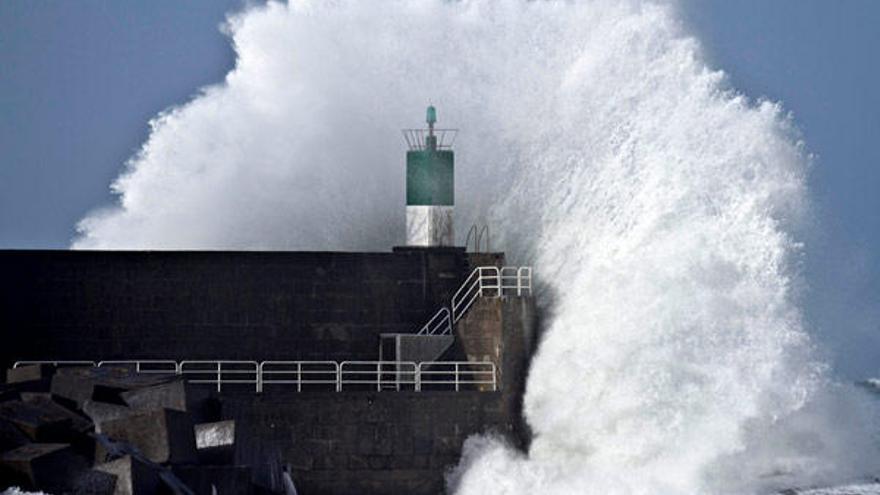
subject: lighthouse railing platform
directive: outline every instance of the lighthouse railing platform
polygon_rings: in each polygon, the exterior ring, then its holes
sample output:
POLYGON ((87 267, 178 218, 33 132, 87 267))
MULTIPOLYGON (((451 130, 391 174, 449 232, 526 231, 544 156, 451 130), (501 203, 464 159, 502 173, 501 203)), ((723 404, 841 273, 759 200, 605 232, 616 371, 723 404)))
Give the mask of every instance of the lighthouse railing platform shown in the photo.
POLYGON ((426 137, 432 135, 436 137, 436 149, 441 150, 447 150, 453 147, 459 129, 426 129, 417 128, 419 129, 403 129, 402 132, 405 140, 410 151, 423 151, 427 149, 426 141, 426 137))

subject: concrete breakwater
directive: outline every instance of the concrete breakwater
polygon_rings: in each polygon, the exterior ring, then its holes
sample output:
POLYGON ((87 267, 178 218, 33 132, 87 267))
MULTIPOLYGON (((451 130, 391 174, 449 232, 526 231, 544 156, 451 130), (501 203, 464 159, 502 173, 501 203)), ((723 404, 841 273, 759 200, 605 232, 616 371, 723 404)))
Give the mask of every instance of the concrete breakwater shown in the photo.
POLYGON ((246 391, 219 393, 208 387, 184 383, 179 375, 138 374, 133 367, 54 368, 50 365, 30 365, 10 370, 0 404, 0 488, 18 486, 55 493, 95 494, 200 493, 239 494, 284 493, 284 472, 292 478, 300 494, 387 493, 443 493, 445 470, 457 462, 465 438, 476 433, 493 432, 511 439, 520 438, 514 413, 506 406, 502 392, 461 391, 433 392, 267 392, 259 395, 246 391))
POLYGON ((522 390, 534 333, 535 309, 530 295, 492 290, 470 301, 443 338, 449 345, 426 361, 401 355, 419 346, 380 348, 380 343, 400 334, 411 340, 438 309, 444 307, 478 266, 502 266, 503 253, 468 254, 461 248, 399 248, 389 253, 121 252, 0 251, 0 267, 7 278, 0 288, 0 324, 4 330, 1 358, 5 369, 17 362, 85 360, 92 364, 84 369, 24 364, 9 371, 0 421, 13 440, 0 446, 6 484, 56 489, 52 493, 88 493, 82 486, 98 486, 130 487, 134 494, 171 490, 176 480, 196 493, 281 493, 285 471, 302 495, 326 494, 443 493, 445 473, 458 462, 464 440, 470 435, 494 432, 521 446, 529 437, 520 415, 522 390), (336 362, 336 377, 319 389, 281 380, 292 375, 270 375, 276 382, 263 382, 262 362, 336 362), (492 384, 470 382, 450 374, 445 387, 427 384, 432 372, 454 363, 489 366, 492 384), (184 365, 202 360, 212 363, 245 360, 248 375, 221 375, 245 383, 219 384, 184 365), (170 360, 173 369, 166 375, 133 372, 132 366, 96 365, 97 360, 170 360), (415 382, 386 382, 379 373, 395 375, 409 361, 416 361, 415 382), (384 363, 365 375, 346 375, 346 363, 384 363), (225 437, 223 445, 200 444, 198 438, 225 437))
POLYGON ((180 378, 172 375, 147 375, 138 373, 131 367, 72 367, 57 369, 50 365, 30 365, 9 370, 0 400, 0 488, 15 486, 57 494, 103 494, 192 493, 261 493, 267 489, 251 483, 251 466, 233 464, 235 421, 219 421, 218 408, 205 398, 191 392, 180 378))

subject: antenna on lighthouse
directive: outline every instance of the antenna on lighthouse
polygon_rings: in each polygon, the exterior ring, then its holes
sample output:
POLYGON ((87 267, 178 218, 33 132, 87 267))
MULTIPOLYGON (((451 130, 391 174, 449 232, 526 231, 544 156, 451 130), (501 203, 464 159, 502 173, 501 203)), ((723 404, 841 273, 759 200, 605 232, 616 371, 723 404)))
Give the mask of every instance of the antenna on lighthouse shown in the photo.
POLYGON ((432 106, 428 106, 427 110, 426 121, 429 127, 429 136, 433 136, 434 126, 436 122, 436 109, 432 106))

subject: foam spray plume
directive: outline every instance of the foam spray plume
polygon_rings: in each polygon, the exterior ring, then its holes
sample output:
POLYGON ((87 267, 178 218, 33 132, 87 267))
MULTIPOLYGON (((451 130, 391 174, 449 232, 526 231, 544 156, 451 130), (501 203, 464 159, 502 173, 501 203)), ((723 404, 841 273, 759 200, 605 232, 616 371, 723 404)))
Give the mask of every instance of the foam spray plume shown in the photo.
POLYGON ((511 260, 534 263, 549 319, 529 376, 524 410, 535 437, 527 454, 514 451, 490 436, 469 439, 461 465, 450 476, 450 488, 462 494, 505 493, 759 493, 778 488, 850 480, 873 471, 877 453, 865 434, 859 401, 829 381, 807 335, 797 303, 798 229, 808 208, 805 175, 809 159, 791 122, 775 103, 752 101, 728 89, 723 74, 706 66, 697 41, 683 30, 674 5, 634 0, 599 0, 580 2, 381 1, 295 2, 252 8, 229 19, 229 30, 237 52, 237 65, 224 82, 154 119, 150 138, 114 185, 121 203, 83 219, 75 248, 385 249, 403 239, 403 164, 398 128, 412 126, 429 100, 439 107, 441 123, 462 128, 457 145, 457 217, 461 224, 487 218, 511 260))

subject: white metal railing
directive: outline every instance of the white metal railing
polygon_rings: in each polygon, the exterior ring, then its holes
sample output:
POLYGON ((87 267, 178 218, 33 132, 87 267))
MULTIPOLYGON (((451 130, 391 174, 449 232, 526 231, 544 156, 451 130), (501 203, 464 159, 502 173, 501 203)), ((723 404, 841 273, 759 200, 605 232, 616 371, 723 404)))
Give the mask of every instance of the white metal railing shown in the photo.
POLYGON ((530 295, 532 290, 532 267, 512 267, 480 266, 473 270, 453 295, 449 308, 443 306, 432 317, 416 334, 421 335, 451 335, 455 325, 464 315, 479 297, 498 297, 510 295, 520 296, 525 295, 530 295))
POLYGON ((417 363, 400 361, 343 361, 339 367, 339 377, 337 381, 337 391, 342 391, 346 385, 372 389, 379 391, 388 390, 417 389, 417 363))
POLYGON ((334 361, 262 361, 259 366, 260 385, 257 391, 262 392, 267 385, 296 385, 297 392, 301 392, 304 386, 312 388, 321 388, 331 384, 336 389, 339 376, 339 364, 334 361))
POLYGON ((491 362, 475 362, 459 361, 455 362, 445 361, 438 362, 423 362, 418 364, 418 371, 419 381, 416 389, 420 391, 426 387, 439 386, 446 388, 453 386, 455 391, 459 391, 464 386, 474 386, 478 389, 489 388, 493 391, 497 391, 497 380, 495 364, 491 362))
POLYGON ((49 365, 57 367, 78 366, 100 367, 107 366, 132 366, 137 373, 158 373, 182 375, 188 383, 214 385, 219 393, 224 387, 245 385, 259 393, 269 386, 294 385, 297 392, 305 390, 373 390, 378 391, 427 390, 497 390, 497 376, 495 363, 489 362, 442 361, 421 363, 392 361, 281 361, 213 360, 186 360, 178 362, 171 360, 115 360, 93 361, 34 360, 14 362, 13 368, 28 365, 49 365))
POLYGON ((501 267, 499 273, 501 295, 513 295, 520 296, 524 294, 531 294, 532 284, 532 278, 531 267, 524 266, 522 267, 501 267))
POLYGON ((172 360, 105 360, 96 363, 95 367, 112 366, 133 366, 135 371, 139 373, 174 374, 179 374, 179 366, 177 362, 172 360))
POLYGON ((437 334, 442 335, 447 335, 452 333, 452 325, 450 313, 448 308, 444 306, 417 332, 418 335, 433 335, 437 334))
POLYGON ((481 266, 474 269, 461 286, 452 297, 451 306, 452 321, 453 325, 459 321, 478 297, 499 297, 505 295, 515 295, 519 296, 531 294, 532 284, 531 267, 509 267, 481 266))
POLYGON ((13 368, 17 368, 22 366, 37 365, 48 365, 57 367, 74 366, 90 366, 94 367, 98 364, 94 361, 76 360, 64 360, 56 361, 34 360, 27 360, 23 361, 18 361, 13 364, 13 368))
POLYGON ((203 384, 215 384, 218 392, 222 391, 222 386, 238 384, 253 385, 258 393, 261 389, 260 382, 259 363, 255 361, 223 360, 214 361, 206 360, 195 360, 191 361, 180 361, 177 374, 193 376, 186 379, 188 383, 203 384))

